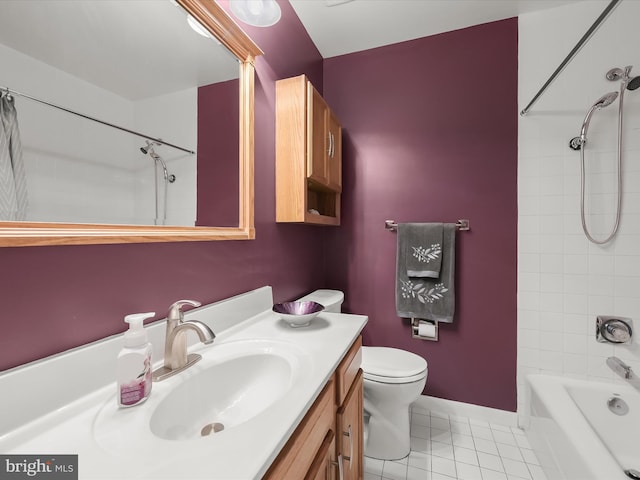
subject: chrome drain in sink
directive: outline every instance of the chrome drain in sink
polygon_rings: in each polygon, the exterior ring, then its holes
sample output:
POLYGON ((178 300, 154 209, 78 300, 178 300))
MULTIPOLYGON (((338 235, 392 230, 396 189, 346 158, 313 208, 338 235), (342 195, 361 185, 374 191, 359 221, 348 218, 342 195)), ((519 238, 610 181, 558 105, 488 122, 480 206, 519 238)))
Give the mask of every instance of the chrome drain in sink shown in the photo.
POLYGON ((623 399, 619 397, 614 395, 614 396, 608 399, 607 404, 610 411, 615 414, 620 416, 625 415, 629 412, 629 408, 627 404, 623 399))
POLYGON ((221 431, 224 430, 224 426, 222 423, 214 422, 204 426, 201 431, 201 436, 207 436, 221 431))
POLYGON ((640 472, 634 469, 627 469, 629 470, 625 470, 625 473, 629 478, 634 479, 640 479, 640 472))

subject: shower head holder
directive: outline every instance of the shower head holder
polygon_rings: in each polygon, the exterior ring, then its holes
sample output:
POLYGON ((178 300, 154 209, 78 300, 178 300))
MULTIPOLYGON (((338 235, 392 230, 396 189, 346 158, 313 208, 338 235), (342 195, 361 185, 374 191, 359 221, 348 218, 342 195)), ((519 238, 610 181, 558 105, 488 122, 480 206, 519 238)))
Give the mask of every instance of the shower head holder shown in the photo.
POLYGON ((613 81, 621 80, 625 81, 629 79, 629 75, 632 68, 632 66, 626 66, 624 69, 620 68, 613 68, 608 71, 605 76, 608 80, 613 81))
POLYGON ((624 69, 620 68, 613 68, 609 70, 606 74, 606 78, 611 81, 615 81, 620 80, 623 82, 623 87, 630 91, 640 88, 640 76, 631 77, 630 73, 633 66, 626 66, 624 69))
POLYGON ((569 147, 573 150, 577 151, 581 150, 582 147, 585 142, 585 140, 579 136, 577 136, 572 138, 569 142, 569 147))

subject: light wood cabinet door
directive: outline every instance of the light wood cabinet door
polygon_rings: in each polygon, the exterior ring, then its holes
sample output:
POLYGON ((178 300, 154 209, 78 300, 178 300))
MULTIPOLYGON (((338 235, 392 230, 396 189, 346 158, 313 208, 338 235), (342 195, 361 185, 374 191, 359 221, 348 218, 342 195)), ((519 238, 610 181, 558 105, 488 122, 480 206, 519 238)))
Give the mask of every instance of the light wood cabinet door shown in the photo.
POLYGON ((305 480, 336 480, 337 463, 335 459, 336 455, 335 442, 335 434, 333 430, 330 430, 327 434, 314 460, 305 477, 305 480))
POLYGON ((277 459, 273 463, 262 480, 298 480, 305 479, 318 458, 318 453, 326 446, 325 442, 327 434, 335 428, 335 392, 334 381, 330 380, 321 393, 301 423, 285 445, 277 459))
POLYGON ((327 160, 330 152, 331 142, 330 134, 327 130, 327 122, 328 108, 323 99, 309 81, 307 84, 308 116, 307 120, 308 124, 308 135, 307 178, 311 181, 323 186, 328 184, 327 160))
POLYGON ((315 89, 309 81, 307 85, 308 117, 308 139, 307 178, 318 186, 340 193, 342 188, 342 152, 341 126, 338 119, 328 106, 322 97, 315 89))
POLYGON ((340 123, 334 113, 328 108, 326 113, 327 133, 324 138, 328 138, 329 143, 328 148, 324 151, 327 152, 326 158, 327 186, 330 190, 337 192, 342 192, 342 131, 340 123))
POLYGON ((337 411, 337 441, 338 461, 342 461, 343 480, 359 480, 363 478, 363 465, 364 461, 363 456, 364 447, 363 442, 363 374, 361 369, 360 369, 343 403, 337 411))

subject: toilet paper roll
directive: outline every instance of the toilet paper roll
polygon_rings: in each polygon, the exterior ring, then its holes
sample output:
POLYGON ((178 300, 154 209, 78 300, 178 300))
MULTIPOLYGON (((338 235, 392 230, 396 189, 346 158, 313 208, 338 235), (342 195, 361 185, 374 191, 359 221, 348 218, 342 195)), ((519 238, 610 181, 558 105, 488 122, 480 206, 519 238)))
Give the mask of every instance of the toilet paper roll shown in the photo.
POLYGON ((431 338, 435 337, 436 331, 436 325, 428 322, 420 321, 418 327, 418 336, 431 337, 431 338))

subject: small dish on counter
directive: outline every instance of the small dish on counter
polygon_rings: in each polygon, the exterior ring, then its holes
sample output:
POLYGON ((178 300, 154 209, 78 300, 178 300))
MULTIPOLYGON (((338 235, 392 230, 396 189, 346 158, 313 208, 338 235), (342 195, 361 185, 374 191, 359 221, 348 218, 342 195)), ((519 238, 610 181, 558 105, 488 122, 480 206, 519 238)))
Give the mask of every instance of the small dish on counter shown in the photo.
POLYGON ((324 310, 324 306, 314 301, 295 301, 293 302, 286 302, 274 304, 272 310, 279 315, 286 322, 293 328, 308 326, 313 318, 315 318, 318 314, 324 310))

